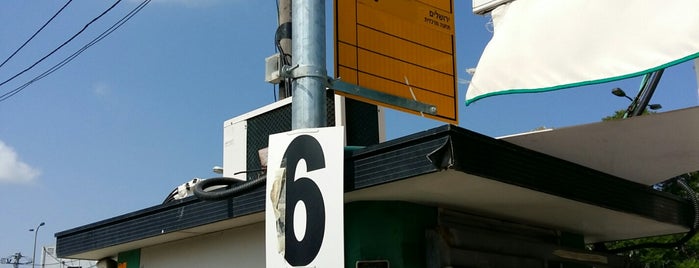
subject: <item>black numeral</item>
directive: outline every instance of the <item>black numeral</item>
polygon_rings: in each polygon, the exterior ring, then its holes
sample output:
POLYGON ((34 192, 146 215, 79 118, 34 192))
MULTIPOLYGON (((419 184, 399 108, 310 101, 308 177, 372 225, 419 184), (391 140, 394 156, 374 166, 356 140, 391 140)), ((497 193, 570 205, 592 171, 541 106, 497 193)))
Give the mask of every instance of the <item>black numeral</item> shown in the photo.
POLYGON ((284 155, 287 177, 286 181, 285 244, 285 258, 291 266, 304 266, 313 261, 319 252, 323 240, 325 228, 325 210, 322 193, 314 181, 306 177, 294 178, 297 165, 301 159, 305 160, 307 172, 325 168, 325 160, 324 153, 320 144, 315 138, 307 135, 302 135, 295 138, 288 147, 284 155), (306 228, 304 237, 300 242, 296 239, 293 222, 296 204, 302 200, 306 208, 306 228))

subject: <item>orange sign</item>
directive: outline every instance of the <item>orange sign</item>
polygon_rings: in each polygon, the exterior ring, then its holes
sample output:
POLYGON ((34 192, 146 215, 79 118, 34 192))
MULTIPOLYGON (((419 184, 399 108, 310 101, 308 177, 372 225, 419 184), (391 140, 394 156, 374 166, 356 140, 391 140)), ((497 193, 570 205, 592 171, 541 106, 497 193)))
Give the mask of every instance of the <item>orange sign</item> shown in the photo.
MULTIPOLYGON (((389 94, 437 106, 437 115, 424 115, 451 124, 458 124, 457 111, 457 84, 454 32, 453 0, 335 0, 335 74, 340 80, 389 94)), ((347 97, 400 110, 416 113, 399 107, 373 100, 337 92, 347 97)))

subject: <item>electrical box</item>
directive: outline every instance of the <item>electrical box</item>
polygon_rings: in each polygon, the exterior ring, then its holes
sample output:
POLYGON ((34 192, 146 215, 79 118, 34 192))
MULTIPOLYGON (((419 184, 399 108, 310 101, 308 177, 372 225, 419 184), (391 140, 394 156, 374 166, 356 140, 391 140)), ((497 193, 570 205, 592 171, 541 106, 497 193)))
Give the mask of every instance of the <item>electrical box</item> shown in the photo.
POLYGON ((280 69, 281 71, 281 60, 280 55, 281 54, 277 53, 265 59, 265 82, 275 84, 279 84, 281 80, 280 69))
MULTIPOLYGON (((291 130, 291 110, 292 96, 225 121, 223 125, 223 176, 243 180, 253 179, 265 174, 266 156, 265 148, 267 148, 269 135, 284 132, 291 130)), ((385 135, 382 109, 378 107, 348 99, 328 92, 327 100, 327 126, 345 126, 346 136, 345 144, 352 145, 365 146, 382 142, 385 135)))
POLYGON ((472 0, 472 4, 473 6, 472 10, 474 14, 482 15, 486 14, 490 12, 497 7, 504 4, 514 1, 515 0, 472 0))

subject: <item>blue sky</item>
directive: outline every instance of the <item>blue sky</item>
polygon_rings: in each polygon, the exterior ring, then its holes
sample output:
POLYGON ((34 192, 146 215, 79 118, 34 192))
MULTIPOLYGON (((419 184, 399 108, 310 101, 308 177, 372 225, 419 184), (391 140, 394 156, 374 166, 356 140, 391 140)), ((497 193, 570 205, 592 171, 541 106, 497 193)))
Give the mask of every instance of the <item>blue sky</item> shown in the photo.
MULTIPOLYGON (((229 0, 155 0, 116 32, 90 48, 60 70, 31 85, 10 99, 0 102, 0 193, 0 258, 18 252, 28 255, 32 252, 33 234, 27 230, 46 221, 39 234, 39 245, 55 244, 54 233, 159 204, 174 187, 194 177, 212 177, 211 166, 222 164, 222 125, 225 120, 273 102, 273 86, 264 82, 264 58, 274 53, 273 37, 276 26, 275 1, 229 0)), ((628 105, 628 100, 610 95, 611 88, 621 87, 634 97, 640 78, 605 84, 538 94, 498 96, 481 100, 467 107, 459 105, 459 126, 491 136, 499 136, 528 131, 543 126, 556 128, 594 122, 628 105)), ((75 1, 40 34, 0 70, 0 80, 5 80, 30 65, 81 29, 85 24, 112 4, 105 1, 75 1)), ((63 5, 65 1, 38 1, 4 0, 0 5, 0 58, 6 58, 63 5)), ((468 80, 467 68, 475 67, 481 52, 492 35, 486 27, 489 18, 471 14, 470 1, 456 1, 457 68, 461 79, 468 80)), ((136 0, 124 0, 115 9, 93 24, 80 36, 30 71, 1 87, 0 94, 10 91, 30 80, 82 47, 139 4, 136 0)), ((692 64, 686 63, 667 70, 652 102, 661 103, 667 111, 698 105, 697 86, 692 64)), ((442 123, 390 110, 386 115, 388 139, 394 138, 438 126, 442 123)), ((459 103, 463 103, 466 85, 459 85, 459 103)), ((328 16, 331 20, 331 2, 327 2, 328 16)))

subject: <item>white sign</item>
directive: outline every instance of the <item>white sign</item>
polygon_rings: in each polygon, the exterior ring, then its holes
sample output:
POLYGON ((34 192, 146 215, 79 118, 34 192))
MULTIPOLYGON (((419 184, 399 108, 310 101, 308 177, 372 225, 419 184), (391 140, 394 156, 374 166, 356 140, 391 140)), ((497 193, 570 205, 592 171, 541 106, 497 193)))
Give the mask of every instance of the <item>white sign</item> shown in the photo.
POLYGON ((344 267, 343 180, 344 156, 343 151, 344 131, 343 127, 305 129, 272 135, 269 139, 265 218, 266 232, 266 267, 344 267))

